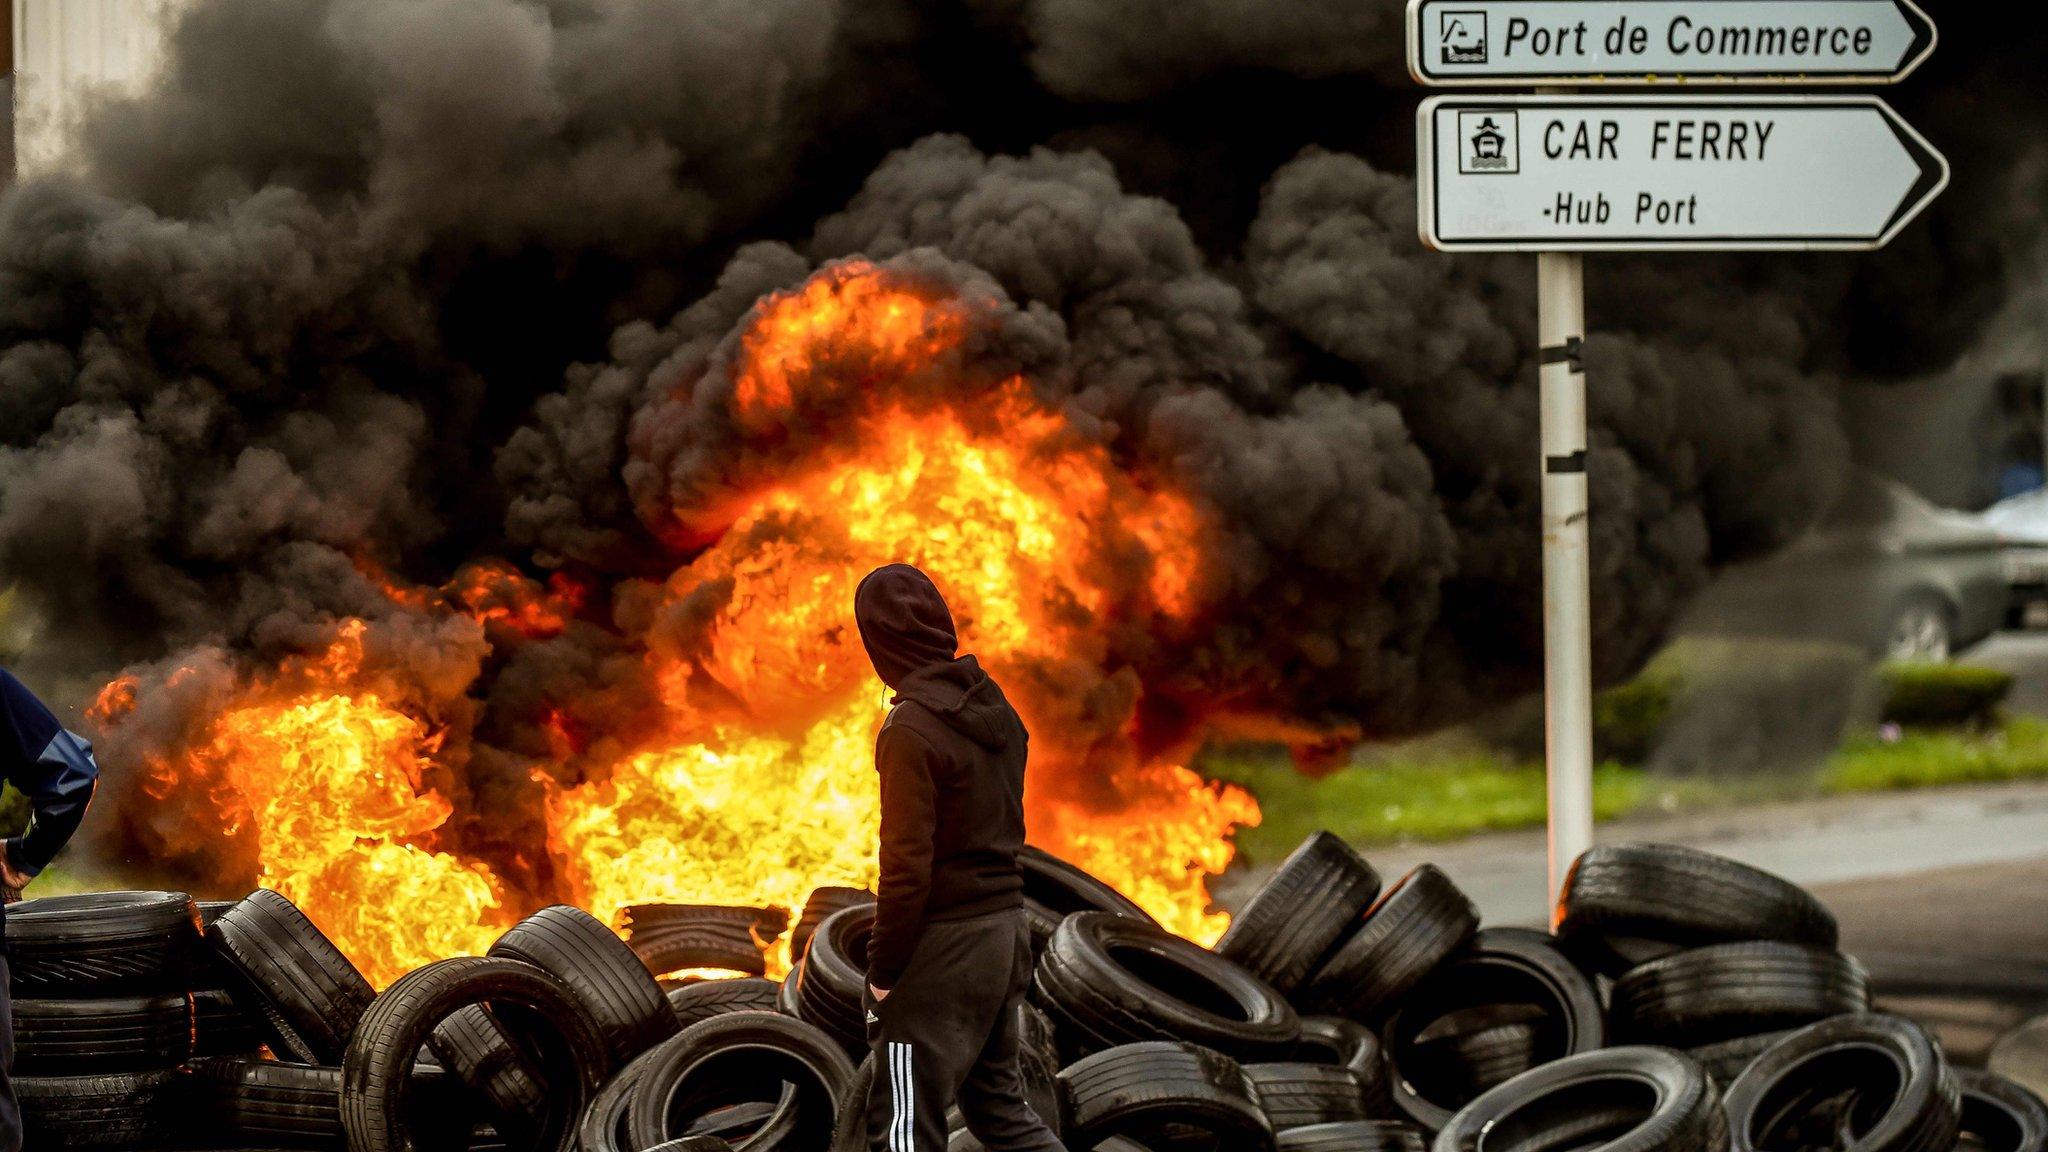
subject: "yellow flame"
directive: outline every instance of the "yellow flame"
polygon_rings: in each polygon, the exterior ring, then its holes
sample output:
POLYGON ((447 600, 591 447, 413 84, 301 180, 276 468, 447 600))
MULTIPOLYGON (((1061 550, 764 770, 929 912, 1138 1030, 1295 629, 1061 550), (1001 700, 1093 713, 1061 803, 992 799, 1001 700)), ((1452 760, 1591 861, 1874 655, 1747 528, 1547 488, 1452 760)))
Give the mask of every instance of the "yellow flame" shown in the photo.
MULTIPOLYGON (((225 785, 216 789, 231 835, 246 829, 258 838, 259 883, 290 898, 380 986, 433 959, 484 951, 502 928, 503 893, 496 877, 485 866, 422 846, 453 815, 450 801, 421 782, 439 742, 420 722, 371 693, 324 692, 317 688, 301 696, 247 703, 215 718, 207 742, 190 753, 187 770, 225 785)), ((316 678, 351 679, 359 662, 362 624, 352 620, 322 657, 308 664, 316 678)))

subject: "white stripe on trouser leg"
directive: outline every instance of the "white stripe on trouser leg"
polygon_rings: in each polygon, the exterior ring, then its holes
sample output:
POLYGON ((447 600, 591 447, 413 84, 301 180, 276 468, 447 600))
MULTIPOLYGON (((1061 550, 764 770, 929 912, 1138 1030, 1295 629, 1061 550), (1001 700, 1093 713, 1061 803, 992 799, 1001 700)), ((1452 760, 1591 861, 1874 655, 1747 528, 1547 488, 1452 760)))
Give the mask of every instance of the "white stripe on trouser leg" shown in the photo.
POLYGON ((889 1047, 894 1105, 894 1113, 890 1138, 890 1152, 914 1152, 914 1110, 915 1106, 911 1065, 911 1046, 903 1043, 891 1043, 889 1047))
POLYGON ((916 1144, 916 1100, 913 1062, 914 1048, 906 1043, 901 1046, 904 1066, 905 1106, 903 1141, 904 1152, 915 1152, 916 1144))
POLYGON ((905 1097, 902 1080, 902 1063, 900 1045, 891 1042, 889 1048, 892 1083, 892 1112, 889 1145, 890 1152, 902 1152, 902 1131, 905 1097))
POLYGON ((906 1042, 903 1046, 904 1072, 906 1100, 906 1113, 904 1131, 904 1152, 915 1152, 917 1111, 914 1065, 914 1047, 906 1042))

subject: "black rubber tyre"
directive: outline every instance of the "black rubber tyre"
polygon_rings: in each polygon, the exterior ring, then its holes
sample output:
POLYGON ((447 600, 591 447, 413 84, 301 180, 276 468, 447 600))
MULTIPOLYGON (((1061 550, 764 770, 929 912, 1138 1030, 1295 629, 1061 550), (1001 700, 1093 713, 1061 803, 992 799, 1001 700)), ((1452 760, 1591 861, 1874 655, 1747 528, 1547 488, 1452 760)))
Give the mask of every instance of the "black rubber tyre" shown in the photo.
POLYGON ((2048 1149, 2048 1106, 2029 1089, 2005 1077, 1983 1070, 1958 1070, 1960 1089, 1960 1132, 1956 1152, 2043 1152, 2048 1149))
POLYGON ((191 1056, 193 1044, 193 1004, 190 996, 184 993, 141 998, 74 1000, 18 999, 12 1002, 15 1045, 15 1072, 33 1076, 72 1076, 144 1071, 175 1067, 191 1056))
POLYGON ((232 1056, 258 1053, 266 1046, 268 1031, 261 1019, 243 1009, 228 989, 207 988, 193 991, 193 1037, 192 1054, 196 1057, 232 1056))
POLYGON ((1393 1008, 1400 997, 1420 983, 1442 961, 1471 938, 1479 925, 1477 913, 1469 900, 1441 871, 1426 863, 1411 871, 1380 897, 1357 930, 1342 942, 1298 993, 1296 1001, 1304 1010, 1373 1022, 1393 1008))
POLYGON ((790 956, 793 965, 801 962, 810 941, 818 927, 831 915, 846 908, 875 904, 875 895, 867 890, 841 886, 824 886, 813 890, 807 899, 791 932, 790 956))
POLYGON ((1725 1088, 1733 1083, 1757 1056, 1790 1034, 1792 1030, 1781 1030, 1739 1037, 1687 1050, 1687 1054, 1703 1065, 1714 1078, 1717 1084, 1725 1088))
POLYGON ((1808 892, 1772 874, 1709 853, 1668 844, 1628 843, 1596 846, 1581 855, 1569 872, 1560 899, 1558 934, 1570 952, 1594 970, 1613 977, 1653 957, 1657 951, 1745 941, 1779 941, 1832 949, 1838 942, 1838 927, 1832 914, 1808 892))
POLYGON ((1428 1130, 1439 1130, 1456 1110, 1490 1088, 1539 1064, 1598 1049, 1606 1040, 1600 997, 1592 982, 1544 934, 1504 929, 1483 931, 1409 992, 1382 1030, 1382 1047, 1394 1071, 1391 1095, 1401 1113, 1428 1130))
POLYGON ((1544 1065, 1482 1094, 1452 1117, 1435 1138, 1434 1152, 1476 1152, 1483 1138, 1488 1152, 1547 1152, 1564 1149, 1598 1149, 1602 1152, 1726 1152, 1727 1129, 1716 1088, 1704 1069, 1681 1053, 1659 1048, 1621 1047, 1576 1055, 1544 1065))
POLYGON ((794 997, 799 1018, 823 1030, 856 1060, 868 1049, 862 1001, 866 976, 867 946, 874 918, 874 905, 855 905, 828 917, 812 938, 802 968, 790 978, 798 982, 794 997))
POLYGON ((1436 1082, 1454 1085, 1459 1098, 1466 1101, 1548 1060, 1545 1049, 1551 1046, 1551 1031, 1541 1019, 1511 1021, 1468 1032, 1457 1032, 1414 1044, 1413 1065, 1428 1070, 1427 1075, 1436 1082))
POLYGON ((866 1129, 868 1104, 874 1084, 875 1062, 871 1054, 858 1064, 837 1118, 828 1152, 868 1152, 869 1146, 866 1129))
POLYGON ((782 1014, 797 1017, 801 1015, 799 997, 800 985, 800 968, 788 974, 778 987, 775 1010, 782 1014))
POLYGON ((524 1050, 484 1004, 470 1004, 457 1009, 435 1027, 427 1043, 434 1055, 476 1102, 478 1109, 497 1131, 520 1143, 531 1142, 547 1111, 546 1087, 541 1083, 537 1059, 524 1050))
POLYGON ((575 1145, 576 1122, 597 1090, 607 1064, 605 1035, 583 1001, 555 977, 536 967, 508 958, 459 957, 432 963, 400 978, 376 998, 356 1031, 343 1063, 342 1114, 351 1152, 408 1152, 414 1145, 407 1131, 404 1101, 417 1053, 439 1024, 461 1006, 488 1002, 495 1017, 522 1036, 530 1029, 545 1033, 520 1046, 545 1058, 540 1077, 548 1087, 549 1108, 533 1148, 569 1152, 575 1145))
POLYGON ((1235 916, 1215 949, 1283 993, 1291 994, 1318 969, 1345 936, 1356 928, 1379 894, 1380 878, 1363 857, 1340 838, 1328 832, 1316 832, 1303 842, 1235 916))
POLYGON ((1112 1137, 1125 1136, 1153 1149, 1228 1152, 1272 1152, 1274 1135, 1257 1099, 1256 1090, 1240 1065, 1225 1055, 1190 1043, 1148 1042, 1107 1049, 1076 1062, 1059 1073, 1069 1110, 1069 1147, 1090 1148, 1112 1137))
POLYGON ((5 932, 13 997, 72 998, 154 996, 186 989, 199 953, 198 912, 188 894, 150 891, 118 891, 38 898, 19 902, 7 910, 5 932))
POLYGON ((1726 1092, 1725 1104, 1733 1152, 1783 1148, 1806 1131, 1844 1152, 1946 1152, 1955 1145, 1960 1124, 1960 1086, 1938 1045, 1918 1025, 1898 1017, 1865 1013, 1831 1018, 1796 1031, 1759 1056, 1726 1092))
POLYGON ((678 1032, 676 1018, 654 976, 616 934, 584 910, 566 905, 554 905, 535 912, 504 933, 488 950, 488 956, 522 961, 538 967, 561 982, 581 1002, 604 1036, 611 1063, 600 1072, 619 1067, 678 1032))
POLYGON ((195 990, 202 987, 230 987, 235 981, 234 972, 219 955, 214 947, 204 939, 206 933, 218 919, 239 902, 231 900, 198 900, 193 903, 197 916, 200 939, 195 946, 196 952, 191 968, 191 980, 195 990))
POLYGON ((1300 1039, 1300 1024, 1294 1010, 1278 992, 1228 960, 1152 924, 1102 911, 1069 915, 1049 942, 1034 973, 1035 999, 1055 1022, 1058 1033, 1078 1056, 1122 1044, 1153 1040, 1183 1040, 1212 1048, 1238 1060, 1282 1059, 1300 1039))
POLYGON ((1300 1063, 1245 1064, 1243 1069, 1254 1085, 1260 1104, 1276 1134, 1308 1126, 1369 1119, 1364 1088, 1355 1073, 1336 1065, 1300 1063))
POLYGON ((238 1003, 259 1013, 269 1030, 273 1049, 299 1062, 317 1065, 338 1065, 357 1024, 376 994, 368 982, 336 946, 283 895, 261 888, 218 917, 207 929, 207 937, 238 982, 231 990, 238 1003))
POLYGON ((775 982, 757 976, 733 979, 699 980, 668 989, 665 995, 681 1029, 704 1019, 734 1011, 777 1011, 780 986, 775 982))
POLYGON ((1381 1120, 1364 1120, 1303 1127, 1279 1133, 1276 1139, 1276 1152, 1426 1152, 1426 1136, 1421 1130, 1405 1122, 1381 1120))
POLYGON ((734 1146, 725 1140, 714 1136, 692 1136, 666 1142, 645 1151, 648 1152, 734 1152, 734 1146))
MULTIPOLYGON (((763 1147, 786 1140, 794 1130, 796 1117, 794 1108, 784 1109, 784 1101, 751 1100, 719 1106, 691 1123, 685 1137, 713 1136, 733 1143, 763 1147)), ((793 1087, 783 1085, 785 1093, 794 1093, 793 1087)))
POLYGON ((648 1051, 611 1075, 578 1122, 577 1152, 626 1152, 634 1146, 628 1119, 634 1094, 639 1081, 657 1057, 658 1047, 648 1051))
POLYGON ((766 972, 765 950, 788 926, 788 910, 712 905, 641 905, 627 908, 626 943, 652 974, 660 975, 687 969, 718 969, 760 976, 766 972))
POLYGON ((1085 911, 1105 911, 1156 925, 1155 920, 1138 905, 1113 887, 1079 868, 1040 849, 1028 845, 1019 852, 1018 863, 1023 879, 1024 909, 1035 949, 1041 949, 1067 915, 1085 911))
POLYGON ((756 1139, 762 1147, 823 1148, 829 1141, 857 1069, 832 1037, 804 1022, 771 1012, 737 1012, 699 1022, 662 1045, 635 1086, 627 1123, 636 1147, 649 1147, 679 1136, 693 1120, 716 1107, 757 1100, 746 1093, 792 1084, 795 1091, 777 1102, 779 1118, 766 1122, 784 1133, 780 1140, 756 1139))
POLYGON ((260 1147, 297 1147, 326 1148, 339 1146, 344 1140, 340 1106, 342 1075, 341 1069, 260 1060, 220 1059, 197 1062, 191 1070, 196 1099, 204 1116, 204 1130, 191 1133, 202 1140, 260 1147))
MULTIPOLYGON (((183 1110, 188 1120, 186 1138, 198 1146, 231 1145, 238 1147, 331 1149, 341 1147, 345 1139, 341 1115, 342 1070, 241 1057, 201 1060, 192 1065, 189 1078, 196 1108, 183 1110)), ((414 1071, 409 1104, 419 1122, 449 1125, 460 1113, 457 1086, 439 1068, 414 1071)), ((460 1116, 461 1135, 467 1136, 468 1119, 460 1116)), ((448 1141, 437 1141, 435 1147, 445 1147, 448 1141)))
POLYGON ((1292 1061, 1338 1065, 1349 1069, 1358 1077, 1369 1115, 1384 1115, 1391 1106, 1390 1075, 1377 1035, 1362 1024, 1337 1016, 1303 1016, 1301 1038, 1289 1056, 1292 1061))
POLYGON ((1751 1034, 1797 1027, 1838 1014, 1866 1011, 1869 1004, 1866 974, 1855 960, 1830 949, 1774 941, 1706 946, 1673 954, 1633 969, 1616 982, 1611 993, 1611 1027, 1618 1041, 1696 1047, 1751 1034))
POLYGON ((163 1118, 174 1098, 176 1072, 161 1070, 141 1073, 69 1077, 17 1077, 12 1080, 22 1119, 23 1149, 37 1152, 53 1149, 112 1149, 127 1152, 159 1146, 171 1138, 163 1118))

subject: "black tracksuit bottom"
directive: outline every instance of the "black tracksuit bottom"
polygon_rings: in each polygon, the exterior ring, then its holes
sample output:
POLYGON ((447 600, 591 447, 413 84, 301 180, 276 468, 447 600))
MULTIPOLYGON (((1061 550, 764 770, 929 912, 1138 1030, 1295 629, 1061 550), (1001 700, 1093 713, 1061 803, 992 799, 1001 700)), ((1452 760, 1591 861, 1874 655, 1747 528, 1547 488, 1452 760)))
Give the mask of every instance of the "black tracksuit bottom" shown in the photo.
POLYGON ((968 1128, 989 1152, 1067 1152, 1025 1100, 1019 1069, 1018 1005, 1029 983, 1032 965, 1028 931, 1021 910, 957 921, 929 923, 923 930, 904 974, 880 1005, 863 993, 876 1072, 868 1108, 868 1145, 872 1152, 943 1152, 948 1142, 946 1110, 956 1099, 968 1128))

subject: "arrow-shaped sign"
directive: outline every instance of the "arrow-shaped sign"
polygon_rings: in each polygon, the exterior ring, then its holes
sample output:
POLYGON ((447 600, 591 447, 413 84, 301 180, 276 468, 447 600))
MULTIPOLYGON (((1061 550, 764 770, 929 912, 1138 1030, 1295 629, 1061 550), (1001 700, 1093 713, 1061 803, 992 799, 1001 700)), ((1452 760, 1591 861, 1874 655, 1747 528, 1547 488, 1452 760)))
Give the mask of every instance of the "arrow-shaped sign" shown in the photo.
POLYGON ((1946 187, 1949 165, 1930 144, 1875 96, 1678 97, 1674 96, 1446 97, 1425 100, 1418 113, 1420 229, 1424 242, 1435 248, 1525 251, 1867 249, 1884 245, 1946 187))
POLYGON ((1408 0, 1407 43, 1411 74, 1424 85, 1579 85, 1690 82, 1772 84, 1893 83, 1907 75, 1932 52, 1937 34, 1931 19, 1911 0, 1408 0))

